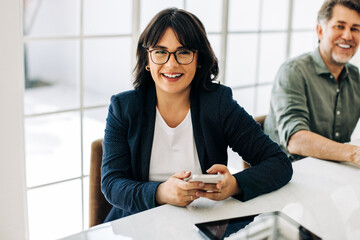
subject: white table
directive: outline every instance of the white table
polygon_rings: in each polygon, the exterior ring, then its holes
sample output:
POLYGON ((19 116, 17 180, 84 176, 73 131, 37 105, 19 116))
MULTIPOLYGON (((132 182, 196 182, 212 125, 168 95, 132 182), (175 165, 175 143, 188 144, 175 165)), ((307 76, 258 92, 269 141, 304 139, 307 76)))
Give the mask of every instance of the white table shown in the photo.
POLYGON ((64 238, 64 240, 121 239, 169 239, 174 240, 181 239, 202 240, 202 238, 192 225, 195 223, 232 217, 244 216, 262 212, 280 210, 310 230, 324 239, 342 240, 347 239, 360 239, 360 168, 353 165, 309 158, 304 159, 293 163, 294 173, 292 180, 285 186, 278 190, 245 202, 241 202, 232 198, 219 202, 199 198, 187 207, 177 207, 169 205, 165 205, 108 223, 102 224, 77 234, 64 238))

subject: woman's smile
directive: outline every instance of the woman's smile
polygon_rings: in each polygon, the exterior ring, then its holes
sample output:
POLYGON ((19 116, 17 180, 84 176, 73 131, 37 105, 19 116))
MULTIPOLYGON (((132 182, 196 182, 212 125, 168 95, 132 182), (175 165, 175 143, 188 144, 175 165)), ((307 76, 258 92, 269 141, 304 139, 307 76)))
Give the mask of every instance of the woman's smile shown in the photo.
POLYGON ((162 73, 163 77, 167 80, 173 82, 171 81, 176 81, 180 79, 183 75, 182 73, 162 73))

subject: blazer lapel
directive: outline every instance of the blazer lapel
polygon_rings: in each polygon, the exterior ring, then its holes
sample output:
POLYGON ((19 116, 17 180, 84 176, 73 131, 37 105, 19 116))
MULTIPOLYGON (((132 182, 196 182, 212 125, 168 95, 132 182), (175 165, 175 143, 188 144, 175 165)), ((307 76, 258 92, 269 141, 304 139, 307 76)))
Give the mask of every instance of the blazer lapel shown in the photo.
POLYGON ((190 97, 191 105, 191 114, 193 129, 193 133, 195 141, 198 156, 201 167, 203 173, 205 173, 208 168, 210 167, 208 161, 205 161, 206 157, 206 155, 204 139, 200 122, 201 114, 200 109, 199 94, 197 91, 193 90, 192 89, 190 97))
POLYGON ((156 94, 154 86, 149 86, 148 90, 144 90, 145 94, 143 103, 144 109, 142 117, 140 148, 141 152, 139 153, 141 157, 140 156, 140 160, 141 176, 143 181, 148 181, 149 177, 149 170, 151 153, 153 141, 155 123, 156 103, 156 94))

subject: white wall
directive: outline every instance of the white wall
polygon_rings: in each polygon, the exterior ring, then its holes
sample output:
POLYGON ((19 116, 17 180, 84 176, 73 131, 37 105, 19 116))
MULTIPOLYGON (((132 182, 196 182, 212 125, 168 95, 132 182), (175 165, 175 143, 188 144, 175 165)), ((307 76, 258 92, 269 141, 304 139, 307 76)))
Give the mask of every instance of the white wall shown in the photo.
POLYGON ((26 208, 25 174, 24 151, 23 124, 23 90, 24 86, 23 73, 22 28, 22 5, 21 0, 1 0, 0 3, 0 108, 0 211, 0 239, 13 240, 17 240, 28 239, 26 208))

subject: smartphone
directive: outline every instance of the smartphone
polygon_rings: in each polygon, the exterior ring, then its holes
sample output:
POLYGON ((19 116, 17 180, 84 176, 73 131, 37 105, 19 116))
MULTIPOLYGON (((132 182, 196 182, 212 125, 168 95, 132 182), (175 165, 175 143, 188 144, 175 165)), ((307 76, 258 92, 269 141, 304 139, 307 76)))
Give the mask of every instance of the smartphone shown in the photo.
POLYGON ((216 184, 219 181, 224 179, 224 175, 218 174, 194 174, 189 177, 188 182, 200 182, 216 184))

